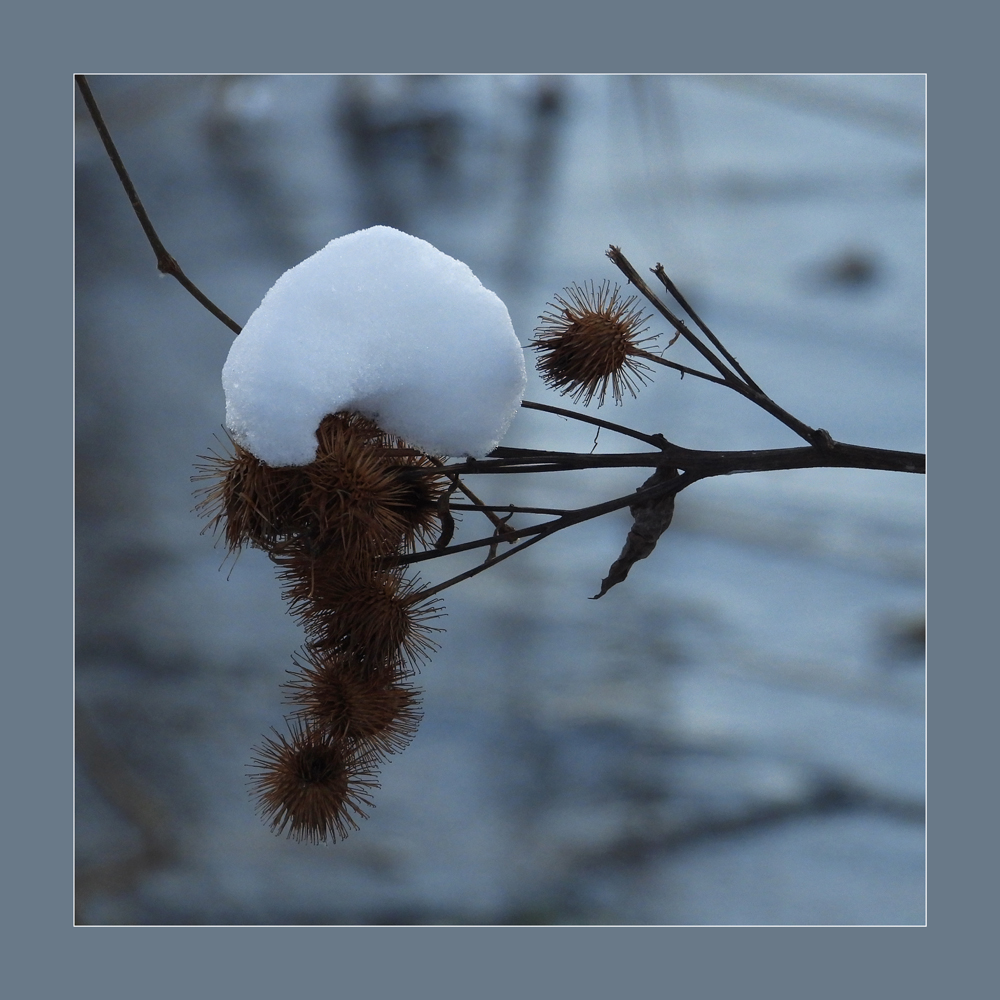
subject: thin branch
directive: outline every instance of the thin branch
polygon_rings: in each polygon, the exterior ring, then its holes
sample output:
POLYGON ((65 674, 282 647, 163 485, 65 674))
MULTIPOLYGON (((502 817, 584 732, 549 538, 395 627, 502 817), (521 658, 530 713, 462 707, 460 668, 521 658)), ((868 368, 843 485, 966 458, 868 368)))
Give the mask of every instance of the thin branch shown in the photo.
MULTIPOLYGON (((466 459, 463 463, 442 467, 439 471, 446 474, 457 472, 469 475, 516 473, 532 471, 571 471, 584 468, 599 467, 645 467, 654 466, 662 462, 662 452, 619 453, 615 454, 587 454, 571 452, 551 452, 522 449, 497 448, 485 459, 466 459)), ((408 467, 403 470, 407 476, 425 476, 432 473, 418 468, 408 467)), ((675 447, 667 442, 662 447, 664 452, 675 447)))
MULTIPOLYGON (((674 493, 679 492, 704 477, 691 473, 685 473, 653 488, 640 489, 606 502, 570 511, 556 519, 513 531, 512 538, 527 537, 537 535, 543 537, 563 529, 623 508, 655 499, 668 492, 674 493)), ((437 550, 430 550, 398 556, 391 559, 391 565, 407 565, 490 545, 495 539, 491 536, 437 550)), ((504 558, 524 547, 520 546, 497 558, 504 558)), ((493 563, 487 563, 479 568, 485 568, 493 563)))
MULTIPOLYGON (((415 563, 427 561, 441 557, 460 553, 491 545, 495 540, 495 534, 466 542, 448 546, 440 549, 429 549, 418 552, 399 555, 385 558, 384 564, 391 566, 409 565, 415 563)), ((515 533, 516 538, 525 538, 544 533, 545 525, 555 522, 544 522, 544 524, 517 529, 515 533)))
POLYGON ((625 276, 689 343, 696 348, 723 377, 728 385, 732 386, 740 381, 737 377, 686 325, 653 292, 618 247, 611 245, 606 254, 625 276))
POLYGON ((162 273, 171 275, 202 305, 238 335, 242 328, 206 296, 184 273, 175 259, 168 252, 158 236, 131 180, 108 129, 85 76, 77 75, 75 79, 84 101, 141 226, 156 257, 158 270, 162 273))
POLYGON ((666 273, 661 263, 657 263, 651 270, 660 280, 667 290, 726 359, 747 384, 758 391, 763 392, 760 388, 750 377, 689 304, 666 273))
POLYGON ((483 511, 502 512, 530 514, 562 515, 568 513, 568 509, 557 508, 527 507, 512 504, 506 505, 489 505, 473 504, 451 503, 449 506, 451 510, 470 511, 478 510, 483 511))
MULTIPOLYGON (((421 591, 419 595, 422 600, 429 598, 455 585, 473 577, 515 554, 520 552, 546 537, 558 528, 551 531, 541 532, 527 541, 467 571, 449 579, 433 587, 421 591)), ((496 539, 487 540, 495 543, 496 539)))
POLYGON ((523 408, 547 412, 573 419, 606 429, 643 441, 656 447, 662 448, 666 442, 662 434, 648 435, 630 428, 581 413, 547 404, 538 403, 522 400, 521 404, 523 408))
MULTIPOLYGON (((592 468, 630 468, 668 466, 686 470, 684 474, 649 492, 634 492, 604 503, 565 512, 552 521, 510 531, 508 540, 553 532, 588 519, 646 500, 651 500, 666 492, 677 492, 702 479, 723 475, 824 467, 852 468, 920 474, 925 472, 925 456, 919 453, 903 452, 832 442, 828 449, 804 448, 733 452, 695 451, 671 445, 664 453, 643 453, 612 455, 566 455, 562 465, 516 467, 504 466, 497 468, 482 462, 475 463, 475 468, 461 467, 468 474, 505 474, 592 468)), ((492 536, 438 549, 396 557, 392 562, 398 566, 462 552, 491 544, 496 539, 492 536)))
POLYGON ((465 475, 510 474, 538 471, 573 471, 591 468, 647 468, 665 465, 696 472, 705 477, 742 473, 810 468, 833 467, 916 473, 924 473, 926 461, 924 454, 873 448, 831 440, 825 449, 809 447, 739 451, 701 451, 669 444, 660 452, 646 452, 597 455, 564 452, 532 453, 522 457, 470 460, 460 466, 444 467, 443 472, 459 468, 465 475))
POLYGON ((636 352, 638 356, 662 365, 679 371, 683 374, 687 374, 729 387, 732 386, 730 382, 722 378, 705 373, 671 361, 663 357, 641 349, 636 352))
POLYGON ((658 465, 657 453, 640 453, 634 456, 626 455, 585 455, 544 463, 539 462, 511 463, 498 461, 496 465, 483 463, 473 469, 469 468, 464 469, 467 475, 517 475, 547 472, 563 472, 594 468, 644 468, 658 465), (592 463, 585 459, 595 459, 592 463))
POLYGON ((824 449, 830 446, 832 439, 827 431, 821 428, 817 429, 811 427, 789 413, 762 392, 753 389, 740 383, 735 383, 728 386, 769 413, 792 430, 799 436, 818 449, 824 449))
MULTIPOLYGON (((453 484, 476 506, 468 509, 481 509, 500 534, 506 534, 510 530, 507 525, 493 514, 491 509, 484 505, 482 500, 455 474, 453 484)), ((440 469, 445 465, 440 459, 432 458, 432 463, 440 469)), ((450 509, 463 509, 451 503, 450 509)))
POLYGON ((538 526, 529 540, 501 555, 487 561, 474 568, 447 580, 421 593, 421 598, 427 598, 476 575, 556 532, 621 508, 654 500, 667 493, 676 493, 695 482, 699 477, 686 474, 674 477, 656 487, 637 490, 627 496, 579 510, 558 519, 538 526))
POLYGON ((606 254, 629 280, 650 302, 723 376, 727 386, 762 408, 818 449, 828 448, 831 438, 825 430, 812 428, 786 411, 752 384, 745 382, 735 374, 677 317, 663 304, 617 247, 612 245, 606 254))

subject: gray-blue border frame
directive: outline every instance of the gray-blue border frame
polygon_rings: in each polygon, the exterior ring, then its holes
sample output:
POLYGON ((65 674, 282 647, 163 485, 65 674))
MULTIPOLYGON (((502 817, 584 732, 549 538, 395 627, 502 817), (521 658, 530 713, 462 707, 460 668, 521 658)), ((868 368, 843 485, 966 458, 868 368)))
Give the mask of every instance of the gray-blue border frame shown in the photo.
POLYGON ((4 609, 8 616, 2 727, 8 792, 3 852, 8 954, 3 977, 18 998, 98 993, 104 997, 261 996, 319 986, 336 994, 358 988, 378 997, 402 988, 447 996, 624 995, 652 991, 705 998, 757 991, 776 997, 966 993, 985 971, 993 906, 987 888, 997 827, 989 783, 997 680, 990 651, 996 464, 980 453, 992 403, 992 328, 984 314, 993 239, 989 221, 997 158, 985 8, 968 0, 923 9, 899 0, 847 0, 820 8, 791 0, 707 0, 680 10, 661 3, 533 0, 488 4, 465 0, 375 0, 352 6, 293 0, 275 6, 180 0, 170 5, 94 0, 79 6, 20 5, 6 16, 3 60, 9 128, 4 162, 6 304, 2 403, 9 447, 4 609), (74 72, 380 72, 927 72, 929 81, 929 511, 930 807, 929 926, 921 928, 73 928, 71 907, 72 423, 72 136, 74 72), (969 343, 987 355, 971 364, 969 343))

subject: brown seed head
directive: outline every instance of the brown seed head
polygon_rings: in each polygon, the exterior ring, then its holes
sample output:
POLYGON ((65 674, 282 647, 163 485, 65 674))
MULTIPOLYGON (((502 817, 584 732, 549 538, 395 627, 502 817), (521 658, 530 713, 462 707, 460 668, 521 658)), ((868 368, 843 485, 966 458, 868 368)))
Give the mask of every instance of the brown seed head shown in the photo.
POLYGON ((372 421, 355 413, 339 413, 325 417, 317 431, 318 447, 316 459, 306 469, 311 485, 304 504, 314 524, 313 542, 320 547, 332 545, 345 551, 383 555, 414 546, 434 534, 438 520, 437 502, 448 482, 442 477, 422 472, 436 468, 430 458, 384 432, 372 421))
POLYGON ((288 692, 288 701, 300 707, 298 714, 328 732, 383 756, 400 752, 413 738, 420 722, 419 693, 409 686, 372 676, 350 657, 339 654, 331 654, 305 647, 301 659, 292 657, 298 669, 284 686, 288 692))
POLYGON ((358 751, 350 744, 301 720, 293 720, 289 725, 289 739, 272 728, 275 739, 265 736, 263 745, 254 749, 253 765, 259 769, 248 775, 262 817, 277 835, 287 831, 288 838, 315 843, 346 838, 350 829, 359 829, 351 813, 365 819, 369 817, 363 807, 374 808, 368 796, 369 789, 378 788, 373 754, 358 751))
POLYGON ((195 510, 211 519, 209 529, 223 527, 227 546, 234 552, 245 544, 279 553, 290 540, 307 540, 315 552, 331 546, 344 552, 376 556, 414 547, 434 534, 438 520, 437 501, 447 485, 445 478, 427 473, 435 467, 432 459, 384 432, 373 422, 352 412, 325 416, 316 433, 318 445, 316 459, 307 466, 269 467, 229 437, 232 454, 203 456, 194 480, 209 480, 209 485, 197 491, 201 498, 195 510))
POLYGON ((438 630, 426 622, 440 616, 441 602, 423 599, 416 581, 406 579, 400 568, 385 569, 372 562, 345 562, 340 553, 329 551, 318 556, 299 551, 275 559, 282 568, 280 576, 285 585, 283 598, 290 603, 289 610, 303 625, 311 646, 320 651, 346 654, 363 667, 369 676, 403 676, 414 671, 436 646, 429 634, 438 630))
POLYGON ((222 526, 226 545, 232 553, 246 545, 270 551, 283 540, 306 526, 307 520, 301 505, 310 484, 304 467, 270 467, 236 442, 226 433, 231 454, 210 453, 200 457, 204 464, 196 465, 197 472, 192 481, 210 481, 208 485, 197 490, 195 495, 201 497, 194 510, 210 519, 206 530, 216 531, 222 526))
POLYGON ((638 385, 647 381, 648 366, 636 359, 642 354, 640 345, 654 339, 656 335, 643 338, 647 319, 635 297, 620 299, 620 288, 605 281, 598 286, 574 284, 564 290, 565 295, 557 295, 541 316, 535 339, 531 344, 538 352, 537 366, 545 383, 586 406, 597 396, 599 406, 603 404, 609 387, 616 404, 621 404, 624 390, 635 396, 638 385))

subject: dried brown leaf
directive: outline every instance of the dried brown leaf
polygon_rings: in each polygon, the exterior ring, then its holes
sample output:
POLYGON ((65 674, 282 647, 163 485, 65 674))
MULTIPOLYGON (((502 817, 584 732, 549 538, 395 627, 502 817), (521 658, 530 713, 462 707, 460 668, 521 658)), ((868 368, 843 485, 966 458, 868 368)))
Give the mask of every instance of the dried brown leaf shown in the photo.
MULTIPOLYGON (((625 580, 632 566, 639 560, 648 557, 653 551, 659 539, 669 526, 673 517, 675 494, 669 493, 656 499, 633 505, 629 509, 634 521, 620 555, 610 568, 608 575, 602 582, 600 592, 591 599, 599 599, 617 584, 625 580)), ((677 470, 672 468, 659 468, 642 485, 637 492, 664 484, 677 476, 677 470)))

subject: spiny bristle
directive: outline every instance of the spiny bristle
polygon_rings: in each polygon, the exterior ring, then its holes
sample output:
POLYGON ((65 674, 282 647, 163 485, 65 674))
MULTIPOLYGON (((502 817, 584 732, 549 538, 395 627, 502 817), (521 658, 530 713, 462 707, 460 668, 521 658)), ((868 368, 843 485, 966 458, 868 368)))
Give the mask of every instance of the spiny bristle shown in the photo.
POLYGON ((288 838, 315 843, 346 838, 349 829, 359 829, 352 815, 369 818, 363 807, 374 808, 367 792, 379 787, 374 755, 364 751, 306 721, 295 719, 288 723, 289 738, 273 729, 274 738, 265 736, 263 745, 254 749, 253 766, 259 769, 248 774, 260 813, 277 835, 287 831, 288 838))
POLYGON ((573 285, 564 289, 564 295, 557 295, 541 316, 535 339, 531 344, 538 352, 537 366, 546 384, 586 406, 597 396, 599 406, 603 404, 609 388, 616 404, 620 404, 625 390, 635 397, 638 386, 647 380, 643 372, 649 368, 637 359, 641 352, 640 345, 654 339, 656 335, 644 338, 646 318, 635 297, 621 300, 619 287, 603 282, 596 288, 592 282, 587 286, 573 285))
POLYGON ((311 646, 323 651, 345 653, 364 665, 370 674, 384 674, 385 664, 398 673, 412 672, 436 647, 429 633, 439 630, 428 625, 428 621, 439 616, 441 604, 436 600, 423 600, 416 582, 406 579, 400 569, 384 569, 371 562, 345 563, 338 553, 329 552, 314 556, 306 552, 294 552, 275 559, 282 568, 280 576, 285 585, 283 596, 289 603, 289 610, 303 625, 311 646))
POLYGON ((309 485, 308 476, 303 467, 274 468, 263 463, 250 452, 228 437, 231 454, 212 453, 200 457, 204 463, 196 466, 198 473, 192 481, 208 480, 211 484, 196 491, 201 498, 195 509, 200 515, 211 518, 206 530, 216 531, 222 526, 227 547, 232 553, 247 545, 269 551, 284 538, 307 526, 306 515, 301 506, 309 485))
POLYGON ((306 647, 301 658, 292 657, 298 669, 284 686, 289 693, 288 700, 299 707, 298 713, 326 731, 371 750, 381 756, 400 752, 414 736, 420 723, 419 692, 406 685, 371 676, 352 658, 339 654, 330 654, 306 647))
POLYGON ((341 413, 325 417, 317 431, 318 449, 315 461, 306 467, 311 484, 305 504, 315 524, 314 543, 321 548, 331 544, 345 551, 366 551, 378 556, 414 546, 432 535, 438 519, 436 503, 446 484, 443 477, 422 473, 435 467, 429 458, 381 431, 375 423, 359 415, 341 413))
POLYGON ((272 468, 230 438, 231 454, 203 456, 194 479, 209 482, 199 490, 198 509, 214 531, 221 527, 230 552, 248 544, 265 550, 279 567, 291 613, 303 624, 309 644, 299 671, 286 686, 299 709, 286 736, 275 731, 256 750, 250 777, 260 812, 275 832, 315 843, 343 838, 372 805, 367 790, 378 787, 375 766, 380 758, 399 751, 412 739, 420 720, 419 693, 403 682, 435 648, 428 620, 438 616, 440 603, 424 599, 415 581, 406 580, 401 569, 383 569, 384 559, 426 542, 437 533, 441 517, 438 506, 450 483, 437 472, 439 462, 385 433, 373 421, 352 412, 326 416, 317 430, 317 458, 307 466, 272 468))
POLYGON ((211 519, 208 528, 215 531, 222 525, 227 546, 233 552, 248 544, 270 552, 279 551, 290 538, 308 540, 314 551, 329 547, 376 556, 412 548, 434 535, 439 519, 437 502, 447 486, 445 478, 432 473, 434 461, 382 431, 372 421, 351 412, 326 416, 317 430, 317 456, 308 466, 272 468, 230 438, 231 455, 205 455, 194 480, 208 480, 211 484, 196 491, 201 498, 195 510, 211 519))

